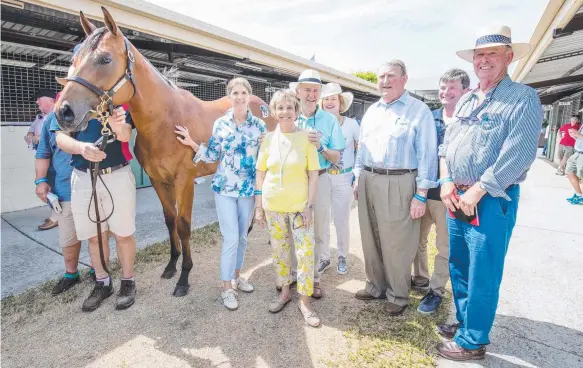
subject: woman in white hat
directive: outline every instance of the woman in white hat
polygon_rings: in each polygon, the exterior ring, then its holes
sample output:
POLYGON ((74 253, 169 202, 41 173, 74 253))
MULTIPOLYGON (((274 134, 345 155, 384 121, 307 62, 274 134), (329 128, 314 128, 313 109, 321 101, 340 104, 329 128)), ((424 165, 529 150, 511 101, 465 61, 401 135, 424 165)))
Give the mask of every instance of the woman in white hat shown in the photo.
MULTIPOLYGON (((337 236, 337 245, 338 257, 337 270, 338 274, 346 274, 348 270, 346 259, 348 253, 350 236, 349 227, 350 210, 352 202, 352 186, 354 175, 352 171, 355 161, 355 154, 359 138, 360 128, 356 120, 340 115, 349 109, 353 100, 353 94, 349 92, 343 92, 339 84, 335 83, 329 83, 323 87, 320 104, 322 109, 336 116, 341 127, 345 142, 345 148, 338 163, 331 166, 328 170, 331 184, 332 198, 332 204, 331 208, 337 236)), ((320 266, 323 272, 331 266, 329 241, 326 241, 321 253, 320 266)))

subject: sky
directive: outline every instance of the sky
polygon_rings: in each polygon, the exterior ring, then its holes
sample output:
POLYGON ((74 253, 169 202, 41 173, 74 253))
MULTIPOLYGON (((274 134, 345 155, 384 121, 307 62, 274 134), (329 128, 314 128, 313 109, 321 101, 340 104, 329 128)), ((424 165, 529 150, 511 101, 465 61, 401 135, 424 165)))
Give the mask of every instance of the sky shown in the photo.
POLYGON ((454 51, 472 48, 480 30, 487 26, 508 25, 512 30, 513 42, 528 42, 532 35, 546 7, 548 0, 491 0, 487 1, 465 0, 236 0, 147 0, 160 6, 308 59, 315 55, 316 62, 349 73, 361 70, 376 70, 382 62, 397 58, 403 60, 408 68, 409 80, 407 86, 410 90, 437 89, 439 77, 448 69, 455 67, 464 69, 470 74, 473 87, 477 82, 471 64, 458 58, 454 51))

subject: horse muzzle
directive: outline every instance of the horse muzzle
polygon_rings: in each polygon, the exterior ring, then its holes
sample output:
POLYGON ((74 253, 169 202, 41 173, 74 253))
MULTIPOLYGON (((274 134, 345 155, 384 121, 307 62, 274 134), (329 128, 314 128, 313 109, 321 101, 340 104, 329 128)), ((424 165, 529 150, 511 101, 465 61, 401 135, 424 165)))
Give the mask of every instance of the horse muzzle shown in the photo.
POLYGON ((79 118, 70 104, 66 101, 64 101, 59 108, 55 109, 55 113, 57 120, 58 125, 62 131, 69 132, 73 132, 82 131, 86 129, 88 125, 88 114, 79 118))

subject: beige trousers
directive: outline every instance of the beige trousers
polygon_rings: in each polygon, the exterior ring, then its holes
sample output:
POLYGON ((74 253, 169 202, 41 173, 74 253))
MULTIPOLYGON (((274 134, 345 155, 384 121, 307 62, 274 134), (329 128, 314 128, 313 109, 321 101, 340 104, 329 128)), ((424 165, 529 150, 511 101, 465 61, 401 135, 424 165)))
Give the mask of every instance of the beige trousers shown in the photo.
POLYGON ((410 173, 402 175, 386 175, 374 174, 363 170, 359 178, 358 197, 358 209, 362 243, 365 263, 366 283, 366 291, 377 298, 386 293, 387 301, 402 306, 408 305, 409 301, 410 277, 410 269, 419 244, 420 220, 413 220, 410 215, 410 206, 415 190, 415 183, 416 173, 410 173))
POLYGON ((430 281, 430 289, 442 297, 444 295, 445 287, 449 279, 449 238, 446 215, 447 210, 443 202, 436 200, 428 200, 425 215, 421 218, 420 233, 420 240, 418 249, 413 263, 414 277, 417 282, 421 282, 430 281), (428 258, 427 251, 428 237, 432 224, 435 224, 436 230, 436 241, 437 253, 434 260, 434 271, 430 278, 428 266, 428 258))

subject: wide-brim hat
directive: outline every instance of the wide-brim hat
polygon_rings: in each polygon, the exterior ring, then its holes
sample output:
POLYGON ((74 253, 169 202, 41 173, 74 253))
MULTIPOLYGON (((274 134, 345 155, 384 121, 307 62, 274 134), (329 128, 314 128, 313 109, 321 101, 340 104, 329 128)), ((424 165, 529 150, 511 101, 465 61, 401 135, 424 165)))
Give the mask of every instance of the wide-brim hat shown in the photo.
POLYGON ((461 58, 469 62, 473 62, 474 51, 477 49, 500 46, 507 46, 511 47, 514 54, 512 62, 519 60, 528 54, 531 48, 530 43, 513 43, 511 39, 511 29, 507 26, 499 26, 497 27, 493 27, 483 30, 478 36, 474 48, 457 51, 456 54, 461 58))
POLYGON ((320 98, 323 99, 327 97, 335 95, 339 95, 343 100, 344 109, 338 112, 342 113, 347 112, 350 107, 353 101, 354 97, 351 92, 342 92, 341 86, 337 83, 332 83, 327 84, 323 86, 320 98))
POLYGON ((298 85, 303 83, 306 84, 314 84, 321 85, 322 83, 320 76, 320 75, 317 71, 310 69, 303 71, 300 75, 297 82, 290 82, 289 84, 289 88, 293 91, 295 92, 298 85))

